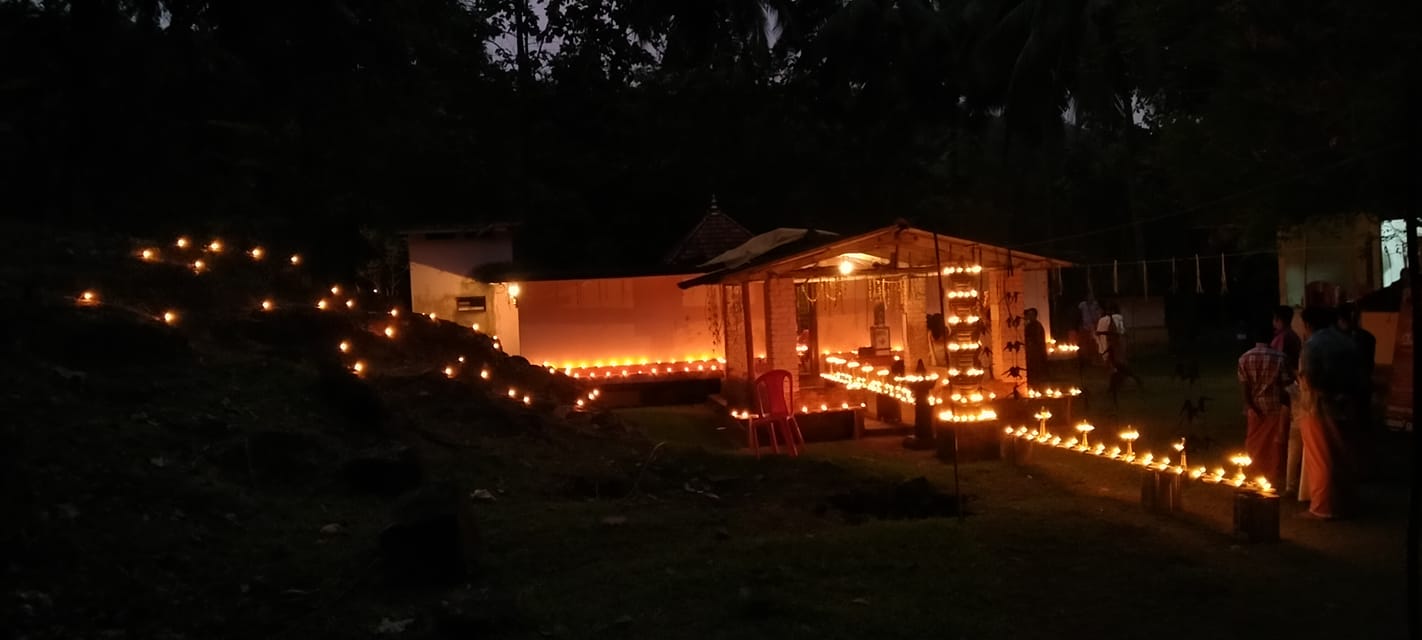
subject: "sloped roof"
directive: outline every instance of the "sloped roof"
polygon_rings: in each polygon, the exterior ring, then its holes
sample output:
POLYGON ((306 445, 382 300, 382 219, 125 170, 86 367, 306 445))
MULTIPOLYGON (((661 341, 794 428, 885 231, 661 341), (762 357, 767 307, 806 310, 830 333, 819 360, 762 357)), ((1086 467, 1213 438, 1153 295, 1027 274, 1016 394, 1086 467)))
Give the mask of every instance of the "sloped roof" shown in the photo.
POLYGON ((701 265, 711 258, 738 246, 752 238, 753 234, 743 226, 716 208, 714 204, 711 209, 690 232, 677 243, 664 259, 664 264, 675 265, 701 265))
POLYGON ((967 256, 987 269, 1040 269, 1071 266, 1069 262, 935 233, 900 223, 861 234, 845 237, 830 233, 810 230, 781 229, 759 236, 705 265, 712 270, 704 275, 679 283, 680 288, 719 283, 761 280, 769 273, 812 269, 816 262, 846 253, 897 254, 902 262, 913 265, 934 267, 938 259, 947 264, 967 256))

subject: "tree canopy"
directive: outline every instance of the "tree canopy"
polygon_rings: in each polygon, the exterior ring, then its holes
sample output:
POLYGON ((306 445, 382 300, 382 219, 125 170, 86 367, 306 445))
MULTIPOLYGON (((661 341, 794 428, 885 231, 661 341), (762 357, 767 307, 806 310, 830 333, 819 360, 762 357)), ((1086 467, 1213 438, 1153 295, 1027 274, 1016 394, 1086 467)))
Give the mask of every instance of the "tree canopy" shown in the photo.
POLYGON ((1350 1, 1126 0, 401 0, 0 0, 0 197, 22 217, 151 229, 205 220, 230 225, 283 225, 307 233, 369 226, 392 229, 434 222, 521 221, 549 230, 541 249, 577 260, 602 261, 654 257, 696 221, 714 194, 729 213, 757 230, 788 224, 852 231, 904 218, 942 231, 1074 258, 1139 257, 1198 250, 1201 242, 1259 243, 1290 218, 1362 210, 1391 215, 1409 206, 1408 89, 1417 48, 1416 9, 1400 0, 1350 1))

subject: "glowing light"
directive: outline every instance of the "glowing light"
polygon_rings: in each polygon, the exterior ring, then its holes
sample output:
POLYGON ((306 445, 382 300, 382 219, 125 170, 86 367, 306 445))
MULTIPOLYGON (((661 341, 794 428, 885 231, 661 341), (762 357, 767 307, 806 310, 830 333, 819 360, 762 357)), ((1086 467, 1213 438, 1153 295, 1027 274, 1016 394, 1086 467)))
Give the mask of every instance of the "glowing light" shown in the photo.
POLYGON ((171 325, 175 325, 178 320, 178 314, 175 312, 170 310, 164 312, 161 317, 164 323, 171 325))
POLYGON ((249 250, 248 254, 251 259, 259 261, 263 259, 265 255, 265 251, 261 246, 255 247, 249 250))
POLYGON ((289 261, 291 265, 300 265, 302 261, 302 257, 298 254, 294 254, 290 256, 289 261))
POLYGON ((326 310, 329 306, 329 302, 323 298, 317 301, 316 307, 320 310, 326 310))
POLYGON ((521 292, 521 286, 517 283, 511 283, 507 285, 507 292, 510 298, 516 299, 520 296, 521 292))
POLYGON ((188 248, 191 244, 190 240, 186 237, 179 237, 176 242, 176 246, 180 249, 184 249, 188 248))
POLYGON ((531 397, 527 395, 525 395, 522 399, 523 404, 527 406, 532 404, 531 403, 531 397))
POLYGON ((456 371, 454 367, 450 366, 446 366, 443 370, 444 374, 449 378, 454 378, 456 375, 456 371))
POLYGON ((353 372, 358 375, 362 375, 366 370, 366 366, 364 362, 358 360, 353 364, 352 369, 353 372))
POLYGON ((156 260, 158 255, 156 249, 146 248, 140 252, 140 259, 146 262, 151 262, 156 260))
POLYGON ((271 311, 275 306, 273 301, 269 299, 266 299, 261 302, 261 309, 264 311, 271 311))
POLYGON ((839 273, 843 275, 850 275, 854 270, 854 264, 848 260, 842 260, 838 266, 839 273))
POLYGON ((351 344, 347 341, 341 341, 338 346, 339 350, 343 353, 348 353, 351 349, 351 344))
POLYGON ((345 302, 345 306, 349 309, 354 309, 356 304, 354 299, 349 299, 345 302))
POLYGON ((338 296, 341 292, 341 288, 337 285, 332 285, 329 290, 333 296, 338 296))
POLYGON ((511 387, 507 390, 508 397, 513 398, 517 396, 517 392, 515 388, 511 387))
POLYGON ((396 333, 395 327, 387 325, 383 331, 384 335, 388 338, 394 338, 396 333))
POLYGON ((457 360, 458 360, 459 363, 465 363, 466 361, 466 357, 464 356, 459 356, 457 360))
POLYGON ((213 253, 218 253, 223 252, 224 246, 220 240, 213 240, 206 246, 207 250, 213 253))
POLYGON ((480 331, 480 326, 478 323, 474 323, 471 325, 471 329, 476 332, 480 331))
POLYGON ((490 372, 487 368, 480 371, 480 378, 486 380, 490 378, 490 372))
POLYGON ((82 306, 93 306, 99 304, 99 298, 97 293, 91 290, 86 290, 77 296, 76 302, 82 306))
POLYGON ((394 307, 392 308, 391 308, 389 312, 388 312, 391 317, 398 317, 399 315, 399 309, 394 307))
POLYGON ((195 260, 191 265, 192 270, 196 273, 200 273, 206 269, 206 263, 202 260, 195 260))

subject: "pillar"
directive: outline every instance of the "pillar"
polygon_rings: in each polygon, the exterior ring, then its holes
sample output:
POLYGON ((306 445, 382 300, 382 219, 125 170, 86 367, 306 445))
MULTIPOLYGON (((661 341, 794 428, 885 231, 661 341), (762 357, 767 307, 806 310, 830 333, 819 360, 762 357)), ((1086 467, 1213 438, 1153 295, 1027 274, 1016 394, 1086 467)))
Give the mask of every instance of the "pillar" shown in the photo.
POLYGON ((772 369, 784 369, 792 372, 792 389, 798 394, 800 384, 799 379, 798 354, 796 350, 798 327, 794 281, 789 278, 770 276, 764 283, 766 342, 766 352, 768 363, 772 369))
MULTIPOLYGON (((939 312, 936 296, 938 290, 935 282, 928 278, 910 277, 906 281, 906 302, 904 310, 906 326, 904 343, 906 360, 911 371, 918 360, 930 365, 935 362, 931 349, 932 344, 927 325, 927 315, 939 312)), ((943 354, 938 354, 936 359, 941 361, 943 354)))
POLYGON ((753 362, 747 361, 748 345, 750 336, 746 329, 748 309, 744 296, 747 289, 745 285, 722 285, 721 298, 725 356, 723 394, 733 408, 751 409, 749 392, 753 362))

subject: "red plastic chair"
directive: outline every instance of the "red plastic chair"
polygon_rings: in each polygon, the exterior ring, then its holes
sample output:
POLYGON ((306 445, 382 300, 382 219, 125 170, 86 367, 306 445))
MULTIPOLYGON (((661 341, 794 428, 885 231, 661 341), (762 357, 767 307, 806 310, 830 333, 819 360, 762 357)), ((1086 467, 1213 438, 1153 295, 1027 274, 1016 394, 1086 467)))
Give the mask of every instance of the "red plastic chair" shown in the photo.
POLYGON ((748 429, 749 446, 754 450, 757 457, 761 454, 757 431, 760 425, 769 425, 768 432, 773 453, 779 453, 777 431, 786 443, 792 455, 798 456, 799 450, 796 444, 797 440, 802 445, 805 441, 792 411, 793 401, 792 373, 788 370, 776 369, 761 375, 755 381, 755 387, 759 416, 751 420, 748 429))

